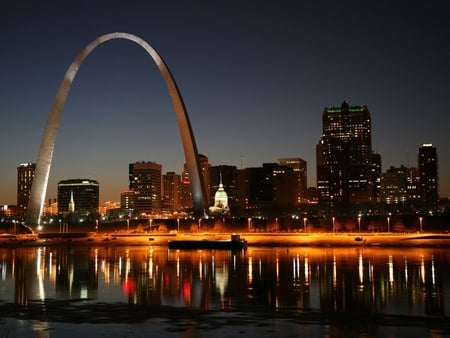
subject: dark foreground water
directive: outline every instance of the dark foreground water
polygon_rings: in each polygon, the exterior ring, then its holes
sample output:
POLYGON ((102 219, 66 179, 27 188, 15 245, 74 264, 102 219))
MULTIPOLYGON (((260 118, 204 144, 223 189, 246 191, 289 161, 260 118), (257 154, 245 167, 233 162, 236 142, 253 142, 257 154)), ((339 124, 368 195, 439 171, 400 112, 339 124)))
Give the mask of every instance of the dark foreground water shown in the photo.
POLYGON ((450 252, 446 249, 405 248, 401 249, 380 248, 251 248, 243 252, 215 251, 169 251, 164 247, 100 247, 32 247, 0 248, 0 338, 13 337, 84 337, 364 337, 450 337, 450 252))

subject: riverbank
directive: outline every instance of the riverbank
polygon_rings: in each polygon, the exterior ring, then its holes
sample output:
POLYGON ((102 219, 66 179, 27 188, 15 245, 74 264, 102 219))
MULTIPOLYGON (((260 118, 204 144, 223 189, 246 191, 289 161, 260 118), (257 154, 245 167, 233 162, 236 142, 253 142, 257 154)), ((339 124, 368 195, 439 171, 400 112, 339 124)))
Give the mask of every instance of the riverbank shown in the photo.
MULTIPOLYGON (((450 247, 450 234, 436 233, 321 233, 249 233, 240 233, 241 238, 246 240, 248 246, 288 247, 303 246, 321 246, 332 247, 355 246, 386 247, 450 247)), ((40 245, 44 246, 74 244, 79 245, 144 245, 167 246, 169 240, 223 240, 230 239, 231 233, 159 233, 153 232, 134 234, 124 232, 122 233, 48 233, 28 235, 6 235, 0 236, 0 245, 40 245)))

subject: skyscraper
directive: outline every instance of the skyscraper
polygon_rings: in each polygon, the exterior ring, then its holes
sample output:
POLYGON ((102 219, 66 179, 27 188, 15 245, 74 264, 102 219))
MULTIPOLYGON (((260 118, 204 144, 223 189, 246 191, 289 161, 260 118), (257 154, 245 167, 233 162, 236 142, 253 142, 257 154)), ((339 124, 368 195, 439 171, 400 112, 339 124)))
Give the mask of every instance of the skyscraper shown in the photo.
POLYGON ((35 163, 22 163, 17 168, 17 206, 19 215, 23 215, 26 213, 28 206, 31 191, 31 187, 34 175, 35 169, 35 163))
POLYGON ((208 157, 202 154, 198 154, 200 167, 202 172, 202 179, 203 179, 206 192, 206 199, 207 205, 211 205, 211 195, 210 191, 211 179, 211 165, 209 161, 208 157))
POLYGON ((297 178, 298 185, 297 190, 298 188, 297 203, 299 204, 307 201, 307 162, 300 158, 278 158, 278 164, 284 166, 292 167, 297 178))
POLYGON ((139 214, 148 214, 159 213, 161 210, 161 178, 162 166, 154 162, 137 162, 129 164, 129 189, 135 192, 135 200, 134 202, 135 212, 139 214))
POLYGON ((419 180, 420 192, 422 201, 425 203, 426 207, 432 210, 436 210, 438 203, 439 196, 438 189, 438 160, 436 148, 431 144, 425 144, 419 149, 418 160, 419 180))
MULTIPOLYGON (((181 175, 181 208, 187 211, 191 210, 193 206, 192 188, 191 183, 191 179, 188 170, 187 163, 185 163, 183 171, 181 175)), ((198 159, 202 174, 201 178, 203 181, 205 189, 205 196, 206 204, 210 206, 211 194, 210 190, 211 180, 211 165, 208 158, 204 155, 198 153, 198 159)))
POLYGON ((162 202, 163 212, 171 214, 181 209, 181 176, 173 172, 167 172, 162 178, 162 194, 163 198, 162 202))
POLYGON ((332 107, 324 109, 322 118, 323 122, 323 132, 316 149, 317 153, 317 186, 319 193, 319 202, 330 207, 333 212, 347 214, 351 212, 350 207, 351 203, 366 203, 376 201, 378 192, 380 169, 381 158, 372 152, 371 137, 371 117, 367 106, 350 106, 345 100, 340 107, 332 107))
POLYGON ((63 213, 75 212, 79 214, 84 214, 84 215, 98 212, 99 204, 99 184, 96 180, 86 179, 69 179, 58 182, 57 190, 58 200, 58 213, 65 214, 63 213))

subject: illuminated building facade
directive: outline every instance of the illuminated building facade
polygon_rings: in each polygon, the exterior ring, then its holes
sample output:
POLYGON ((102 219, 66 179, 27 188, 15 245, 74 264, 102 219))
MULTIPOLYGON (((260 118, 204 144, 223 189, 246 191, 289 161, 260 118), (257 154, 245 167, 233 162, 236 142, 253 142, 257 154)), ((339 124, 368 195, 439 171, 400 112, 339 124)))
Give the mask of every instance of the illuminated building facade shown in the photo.
POLYGON ((398 168, 391 166, 386 172, 382 174, 381 179, 381 193, 382 201, 388 204, 404 204, 408 199, 407 167, 402 166, 398 168))
POLYGON ((436 148, 431 144, 424 144, 420 149, 419 147, 418 162, 419 178, 421 198, 427 208, 431 210, 436 210, 437 208, 439 198, 438 187, 438 158, 436 148))
POLYGON ((162 178, 162 197, 163 195, 162 204, 162 211, 167 214, 171 214, 181 209, 181 175, 177 174, 174 172, 167 172, 162 178))
POLYGON ((278 164, 284 166, 292 167, 297 177, 298 187, 297 203, 300 204, 303 202, 307 202, 307 162, 300 158, 278 158, 278 164))
POLYGON ((206 191, 205 194, 205 198, 208 206, 212 203, 211 200, 210 185, 211 187, 211 164, 209 163, 209 159, 205 155, 199 154, 198 157, 200 168, 202 175, 203 183, 206 191))
POLYGON ((233 211, 233 208, 236 204, 236 190, 237 170, 237 166, 225 165, 217 165, 215 166, 211 166, 210 185, 210 196, 215 196, 215 194, 218 190, 221 182, 222 182, 223 188, 226 191, 228 199, 228 205, 231 211, 233 211))
MULTIPOLYGON (((187 163, 185 163, 183 171, 181 175, 181 208, 188 212, 192 209, 193 201, 192 193, 191 180, 190 174, 188 170, 187 163)), ((211 180, 211 165, 207 156, 198 153, 198 160, 199 166, 201 173, 201 179, 206 191, 204 192, 205 203, 210 206, 211 194, 210 190, 211 180)))
POLYGON ((134 210, 135 206, 135 192, 132 190, 126 190, 122 192, 120 196, 120 209, 127 210, 134 210))
POLYGON ((154 162, 137 162, 129 164, 129 189, 135 192, 134 210, 138 214, 152 214, 160 213, 161 209, 161 178, 162 166, 154 162))
POLYGON ((253 168, 249 168, 238 170, 236 196, 236 202, 242 214, 253 216, 262 216, 281 215, 285 209, 297 205, 297 197, 298 193, 297 188, 297 176, 292 167, 285 166, 281 166, 276 163, 266 163, 261 167, 253 168))
POLYGON ((322 119, 323 125, 323 133, 316 149, 317 169, 317 186, 319 193, 319 203, 330 206, 332 212, 344 214, 350 214, 350 204, 371 203, 377 201, 379 193, 381 166, 381 156, 372 153, 371 134, 371 117, 367 106, 350 106, 345 100, 340 107, 324 108, 322 119))
POLYGON ((30 198, 32 181, 33 181, 35 170, 35 163, 22 163, 17 168, 17 211, 20 215, 24 215, 27 211, 28 206, 30 198))
POLYGON ((58 206, 58 213, 62 214, 66 214, 70 212, 74 212, 85 215, 98 212, 99 206, 99 184, 96 180, 86 179, 69 179, 60 181, 57 186, 58 206))

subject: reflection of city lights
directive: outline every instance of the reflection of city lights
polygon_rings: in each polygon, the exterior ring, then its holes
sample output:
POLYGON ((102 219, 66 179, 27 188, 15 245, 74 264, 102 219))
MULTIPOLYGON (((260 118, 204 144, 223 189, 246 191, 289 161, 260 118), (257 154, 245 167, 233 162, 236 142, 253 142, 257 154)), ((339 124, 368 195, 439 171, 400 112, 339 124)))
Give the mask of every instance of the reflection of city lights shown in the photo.
POLYGON ((249 257, 248 260, 248 281, 251 285, 253 279, 252 264, 252 257, 249 257))
POLYGON ((337 270, 336 261, 336 257, 337 256, 333 255, 333 287, 337 288, 337 270))
POLYGON ((52 260, 53 254, 54 253, 50 252, 49 257, 48 267, 48 272, 49 280, 52 280, 52 260))
POLYGON ((420 270, 421 274, 421 280, 422 284, 425 284, 425 265, 424 258, 425 257, 421 256, 421 266, 420 270))
POLYGON ((393 256, 391 255, 389 255, 388 268, 388 280, 391 285, 394 281, 394 273, 393 256))
POLYGON ((215 276, 215 282, 216 288, 218 291, 220 295, 221 302, 223 302, 225 292, 228 286, 228 271, 226 262, 224 261, 220 267, 218 266, 216 267, 215 276))
POLYGON ((122 257, 119 257, 118 266, 118 271, 119 275, 121 275, 122 267, 122 257))
POLYGON ((434 256, 432 256, 431 261, 432 266, 431 264, 432 281, 433 287, 434 288, 435 286, 435 271, 434 256))
MULTIPOLYGON (((154 267, 153 258, 151 255, 149 258, 149 264, 148 262, 149 268, 149 279, 152 280, 153 278, 153 273, 154 267)), ((179 277, 179 260, 177 260, 177 277, 179 277)))
POLYGON ((309 261, 307 256, 305 256, 305 262, 304 260, 305 267, 304 265, 305 281, 306 285, 308 285, 310 281, 309 268, 309 261))
POLYGON ((44 301, 45 297, 44 278, 43 271, 43 257, 44 259, 43 249, 41 248, 40 247, 37 251, 36 269, 37 275, 38 285, 38 289, 39 299, 44 301))
POLYGON ((98 273, 98 249, 95 249, 94 254, 95 259, 94 257, 95 274, 97 277, 98 273))
POLYGON ((299 274, 300 266, 299 256, 298 254, 294 257, 293 262, 293 277, 294 281, 298 281, 296 280, 300 279, 300 272, 299 274))
POLYGON ((133 279, 131 278, 126 278, 123 283, 122 286, 123 293, 126 295, 132 295, 134 292, 135 288, 135 284, 133 279))
POLYGON ((259 277, 262 278, 262 261, 263 260, 259 259, 258 266, 259 270, 258 268, 259 277))
POLYGON ((183 283, 183 298, 186 305, 190 304, 191 300, 191 286, 189 280, 185 280, 183 283))
POLYGON ((278 285, 279 282, 279 259, 277 254, 276 261, 276 279, 278 285))
POLYGON ((408 262, 406 256, 405 258, 404 264, 405 268, 404 266, 405 281, 405 285, 407 285, 408 281, 408 262))
POLYGON ((364 277, 363 272, 364 274, 363 267, 363 259, 362 252, 359 253, 358 262, 359 280, 361 287, 364 283, 364 277))

